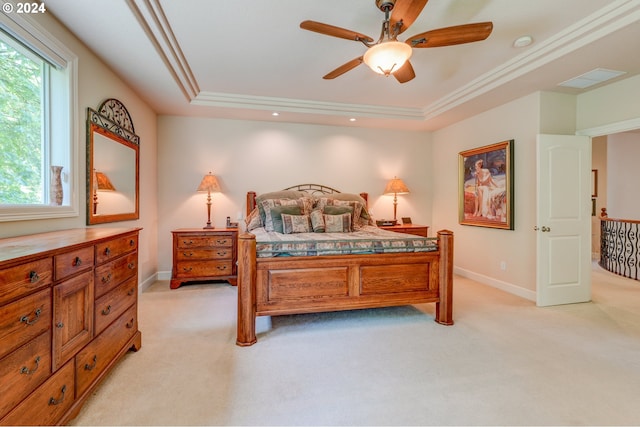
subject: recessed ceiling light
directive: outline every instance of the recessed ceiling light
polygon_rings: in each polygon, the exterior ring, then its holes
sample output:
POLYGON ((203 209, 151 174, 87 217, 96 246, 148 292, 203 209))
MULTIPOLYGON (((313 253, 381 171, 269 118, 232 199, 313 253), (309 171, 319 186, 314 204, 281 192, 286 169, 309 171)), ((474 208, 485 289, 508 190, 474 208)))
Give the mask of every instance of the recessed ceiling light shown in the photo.
POLYGON ((617 77, 627 73, 626 72, 606 69, 598 68, 568 80, 559 84, 559 86, 583 89, 603 82, 617 77))
POLYGON ((272 112, 272 116, 276 117, 280 115, 279 114, 278 112, 272 112))
POLYGON ((350 118, 349 121, 351 122, 355 122, 356 120, 356 118, 350 118))
POLYGON ((528 46, 533 43, 533 38, 529 35, 526 35, 516 38, 513 43, 513 47, 520 48, 528 46))

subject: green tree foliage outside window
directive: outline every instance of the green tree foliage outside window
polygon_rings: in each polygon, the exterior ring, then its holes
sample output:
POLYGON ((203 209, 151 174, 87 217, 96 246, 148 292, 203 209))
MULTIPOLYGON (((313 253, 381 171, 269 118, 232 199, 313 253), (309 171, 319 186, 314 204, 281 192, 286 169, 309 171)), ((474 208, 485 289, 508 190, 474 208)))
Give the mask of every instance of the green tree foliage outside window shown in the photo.
POLYGON ((43 177, 42 108, 42 79, 44 61, 33 60, 0 39, 0 204, 44 204, 43 177))

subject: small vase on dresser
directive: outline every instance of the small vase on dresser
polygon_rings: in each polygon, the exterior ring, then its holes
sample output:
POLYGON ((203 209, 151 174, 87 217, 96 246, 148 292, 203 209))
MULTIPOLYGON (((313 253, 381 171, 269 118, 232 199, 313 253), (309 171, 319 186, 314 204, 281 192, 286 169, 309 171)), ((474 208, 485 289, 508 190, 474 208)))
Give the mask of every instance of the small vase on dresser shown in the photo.
POLYGON ((62 205, 63 199, 63 189, 61 175, 62 170, 64 166, 55 166, 51 165, 50 190, 50 196, 51 204, 58 206, 62 205))

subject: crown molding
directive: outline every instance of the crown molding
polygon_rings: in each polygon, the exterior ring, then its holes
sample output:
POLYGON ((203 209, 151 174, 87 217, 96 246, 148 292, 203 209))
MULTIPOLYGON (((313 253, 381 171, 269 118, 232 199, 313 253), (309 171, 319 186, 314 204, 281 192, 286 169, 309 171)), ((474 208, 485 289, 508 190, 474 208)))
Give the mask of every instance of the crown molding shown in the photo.
POLYGON ((201 91, 187 60, 184 56, 158 0, 126 0, 130 7, 184 95, 191 104, 199 106, 273 111, 274 110, 299 113, 346 116, 357 115, 362 117, 417 121, 427 121, 511 81, 620 29, 640 21, 640 0, 616 0, 547 40, 534 45, 520 55, 488 72, 429 105, 419 108, 404 108, 370 105, 323 102, 296 99, 220 93, 201 91))

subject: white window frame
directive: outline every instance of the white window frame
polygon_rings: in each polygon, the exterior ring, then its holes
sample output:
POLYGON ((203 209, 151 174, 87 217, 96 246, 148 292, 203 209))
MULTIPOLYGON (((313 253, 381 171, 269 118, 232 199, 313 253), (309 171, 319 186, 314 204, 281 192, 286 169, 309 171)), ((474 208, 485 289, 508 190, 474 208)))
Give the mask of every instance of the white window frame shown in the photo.
MULTIPOLYGON (((65 202, 62 206, 42 205, 0 205, 0 222, 58 218, 79 216, 79 181, 78 148, 79 141, 77 87, 78 57, 39 24, 29 15, 14 13, 10 14, 0 13, 0 28, 13 37, 30 48, 54 66, 65 71, 61 73, 53 73, 50 81, 58 80, 46 88, 51 92, 44 97, 50 99, 47 117, 43 117, 43 122, 50 124, 50 136, 55 140, 56 150, 62 150, 64 158, 49 159, 56 164, 65 165, 65 202)), ((49 182, 48 171, 42 171, 48 174, 42 177, 45 184, 49 182)))

